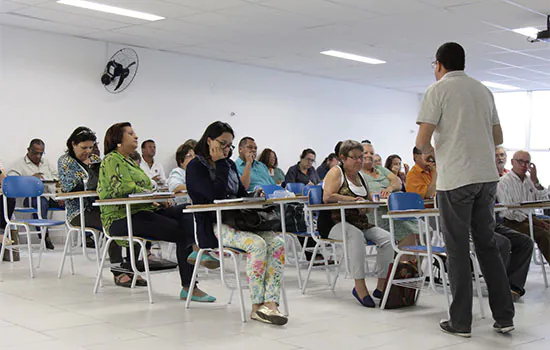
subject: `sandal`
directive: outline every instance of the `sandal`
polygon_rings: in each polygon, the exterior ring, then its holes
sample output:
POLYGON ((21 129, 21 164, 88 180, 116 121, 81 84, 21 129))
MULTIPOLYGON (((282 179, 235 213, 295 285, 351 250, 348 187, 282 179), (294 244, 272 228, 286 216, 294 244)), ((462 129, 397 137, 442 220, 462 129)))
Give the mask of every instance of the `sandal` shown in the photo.
POLYGON ((114 279, 115 285, 120 286, 126 288, 131 288, 132 282, 132 278, 126 274, 123 273, 116 276, 114 276, 114 279), (122 281, 124 277, 128 278, 128 280, 124 282, 122 282, 122 281))

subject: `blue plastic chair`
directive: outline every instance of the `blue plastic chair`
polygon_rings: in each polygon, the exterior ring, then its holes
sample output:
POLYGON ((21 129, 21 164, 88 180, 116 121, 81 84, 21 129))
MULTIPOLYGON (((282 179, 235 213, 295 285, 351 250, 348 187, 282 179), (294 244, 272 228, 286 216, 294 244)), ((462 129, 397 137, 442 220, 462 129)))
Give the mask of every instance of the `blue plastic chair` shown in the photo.
POLYGON ((41 241, 38 246, 39 250, 39 259, 37 267, 39 267, 41 262, 42 254, 45 250, 45 237, 46 229, 50 227, 62 226, 66 225, 64 221, 43 219, 41 216, 40 206, 41 206, 39 198, 44 192, 44 183, 37 178, 32 176, 9 176, 4 179, 2 184, 4 211, 3 215, 6 221, 6 233, 4 234, 0 256, 0 260, 3 259, 4 255, 6 249, 13 251, 13 249, 28 248, 30 272, 31 278, 34 278, 34 268, 32 252, 33 247, 37 247, 37 245, 33 245, 31 241, 31 234, 41 234, 41 241), (7 198, 32 198, 36 198, 38 206, 37 211, 38 219, 19 219, 11 220, 7 212, 7 198), (8 240, 11 241, 11 226, 18 227, 24 227, 27 238, 27 244, 8 245, 8 240), (31 231, 30 226, 38 227, 41 231, 31 231))
POLYGON ((286 186, 286 190, 287 190, 296 194, 297 195, 302 195, 303 191, 305 187, 305 184, 301 183, 287 183, 286 186))
POLYGON ((284 190, 282 186, 278 185, 270 184, 266 185, 261 185, 257 186, 257 187, 262 189, 267 199, 271 198, 274 192, 277 191, 282 191, 284 190))

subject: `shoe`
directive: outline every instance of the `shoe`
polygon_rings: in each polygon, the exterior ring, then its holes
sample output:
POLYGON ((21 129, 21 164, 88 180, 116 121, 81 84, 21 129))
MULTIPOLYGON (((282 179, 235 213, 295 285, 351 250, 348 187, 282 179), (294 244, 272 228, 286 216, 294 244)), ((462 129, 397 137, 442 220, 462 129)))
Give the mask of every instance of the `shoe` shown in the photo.
POLYGON ((505 326, 500 325, 497 321, 493 325, 493 329, 498 333, 502 334, 506 334, 512 332, 515 328, 513 324, 512 324, 505 326))
POLYGON ((268 306, 262 305, 256 312, 257 315, 261 318, 275 325, 284 325, 288 322, 288 318, 277 310, 272 310, 267 307, 268 306))
POLYGON ((92 236, 87 236, 86 239, 86 247, 89 248, 95 249, 95 243, 93 239, 92 240, 92 236))
MULTIPOLYGON (((200 297, 196 296, 192 296, 190 301, 201 302, 209 303, 217 301, 216 300, 216 298, 207 294, 205 295, 200 297)), ((187 300, 188 296, 188 291, 182 288, 181 292, 180 293, 180 300, 187 300)))
POLYGON ((132 278, 126 274, 120 274, 116 276, 114 276, 114 279, 115 285, 126 288, 131 288, 132 282, 132 278), (124 276, 126 276, 130 279, 128 281, 124 282, 122 282, 122 280, 124 276))
POLYGON ((450 325, 450 321, 446 320, 441 320, 439 324, 442 331, 446 333, 465 338, 471 338, 471 331, 460 331, 454 328, 450 325))
POLYGON ((382 299, 383 297, 383 292, 378 289, 377 290, 376 288, 372 294, 373 297, 378 299, 382 299))
POLYGON ((375 307, 375 303, 371 296, 369 295, 366 296, 362 299, 359 297, 355 288, 354 289, 353 287, 352 294, 359 302, 362 305, 369 308, 373 308, 375 307))
POLYGON ((521 297, 521 295, 517 292, 513 290, 511 291, 512 299, 514 303, 519 301, 521 297))
POLYGON ((54 250, 55 247, 54 246, 52 242, 51 241, 50 237, 46 237, 45 239, 45 243, 46 249, 50 250, 54 250))
MULTIPOLYGON (((201 258, 200 265, 208 269, 216 269, 220 267, 220 265, 219 260, 211 256, 207 253, 206 252, 202 254, 201 258)), ((195 265, 197 256, 198 256, 198 252, 194 251, 187 257, 187 262, 192 265, 195 265)))
POLYGON ((273 324, 272 322, 267 319, 263 319, 263 318, 259 316, 257 312, 253 312, 251 315, 251 319, 257 321, 268 324, 273 324))

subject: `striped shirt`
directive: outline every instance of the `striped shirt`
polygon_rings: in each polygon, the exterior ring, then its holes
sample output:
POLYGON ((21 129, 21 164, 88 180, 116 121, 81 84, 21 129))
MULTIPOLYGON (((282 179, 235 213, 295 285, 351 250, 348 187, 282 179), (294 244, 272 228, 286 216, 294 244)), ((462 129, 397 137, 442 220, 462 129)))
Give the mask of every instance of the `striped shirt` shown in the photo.
MULTIPOLYGON (((527 201, 533 201, 549 199, 549 192, 547 189, 539 190, 536 188, 533 182, 527 175, 523 181, 514 171, 510 171, 509 173, 501 177, 497 189, 497 196, 499 203, 508 204, 518 204, 527 201)), ((505 218, 519 222, 526 220, 528 216, 524 210, 505 210, 500 214, 505 218)))

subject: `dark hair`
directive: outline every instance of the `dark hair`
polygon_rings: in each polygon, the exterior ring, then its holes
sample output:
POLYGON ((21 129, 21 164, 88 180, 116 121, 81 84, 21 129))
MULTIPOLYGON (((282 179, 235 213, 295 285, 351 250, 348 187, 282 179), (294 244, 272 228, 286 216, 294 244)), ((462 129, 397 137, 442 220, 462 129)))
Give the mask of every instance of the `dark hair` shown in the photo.
POLYGON ((153 143, 155 143, 155 141, 151 139, 149 139, 144 141, 143 141, 141 145, 141 149, 145 148, 146 144, 150 142, 153 143))
POLYGON ((278 159, 276 154, 272 149, 268 148, 267 148, 263 150, 258 160, 260 162, 264 164, 269 167, 269 159, 271 154, 273 154, 275 157, 275 162, 274 167, 276 168, 278 165, 278 159))
POLYGON ((239 148, 244 147, 244 146, 249 140, 255 142, 255 141, 252 137, 246 136, 242 138, 239 142, 238 146, 239 148))
POLYGON ((394 154, 389 156, 388 156, 385 163, 385 168, 391 171, 393 169, 391 169, 393 161, 393 160, 397 158, 398 159, 401 161, 402 161, 402 158, 398 155, 394 154))
MULTIPOLYGON (((207 140, 209 138, 213 140, 220 136, 225 132, 230 133, 234 138, 234 131, 228 123, 217 121, 208 126, 205 131, 201 138, 197 143, 195 147, 195 154, 206 158, 210 158, 210 151, 209 146, 207 140)), ((232 151, 230 151, 228 158, 230 158, 232 154, 232 151)))
POLYGON ((413 155, 420 155, 423 153, 415 146, 413 149, 413 155))
POLYGON ((66 143, 68 151, 68 153, 71 157, 76 159, 76 155, 75 155, 72 143, 78 144, 82 142, 91 141, 96 142, 97 138, 94 132, 87 127, 81 126, 76 128, 73 132, 68 139, 66 143))
POLYGON ((30 142, 29 147, 27 148, 31 148, 34 145, 46 146, 45 145, 44 141, 40 140, 42 139, 32 139, 30 142))
POLYGON ((362 153, 364 150, 362 144, 356 141, 352 140, 344 140, 342 144, 339 151, 340 151, 339 156, 349 157, 349 153, 354 150, 360 150, 362 153))
POLYGON ((367 139, 365 139, 360 142, 363 144, 371 144, 371 141, 367 139))
POLYGON ((464 70, 465 66, 465 52, 462 46, 457 43, 453 42, 447 42, 439 47, 436 53, 436 60, 448 71, 457 71, 464 70))
POLYGON ((334 151, 335 154, 339 155, 341 144, 342 146, 343 141, 339 141, 335 146, 334 151))
POLYGON ((118 123, 112 125, 106 132, 104 140, 104 154, 106 155, 113 151, 117 149, 117 144, 120 144, 122 141, 125 127, 131 127, 131 124, 128 122, 124 122, 118 123))
POLYGON ((176 162, 178 166, 185 161, 186 155, 190 152, 188 151, 194 150, 194 145, 191 144, 186 142, 178 147, 175 156, 176 162))
POLYGON ((141 155, 136 151, 133 152, 129 154, 129 158, 137 162, 137 161, 141 160, 141 155))
POLYGON ((197 143, 197 141, 193 139, 189 139, 187 140, 182 144, 185 145, 189 145, 194 149, 196 147, 197 143))
POLYGON ((300 156, 300 160, 301 159, 305 158, 308 154, 313 154, 315 157, 316 155, 315 151, 309 148, 303 150, 300 156))
POLYGON ((328 162, 334 160, 335 158, 337 159, 338 157, 336 153, 331 153, 324 159, 323 164, 325 164, 325 166, 328 162))

